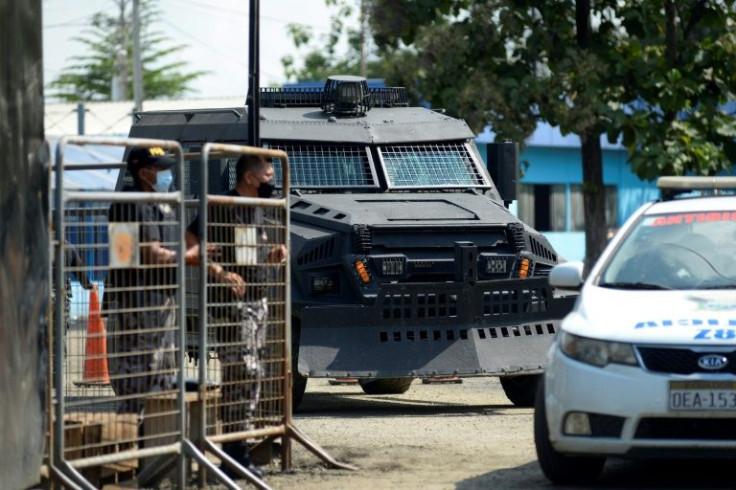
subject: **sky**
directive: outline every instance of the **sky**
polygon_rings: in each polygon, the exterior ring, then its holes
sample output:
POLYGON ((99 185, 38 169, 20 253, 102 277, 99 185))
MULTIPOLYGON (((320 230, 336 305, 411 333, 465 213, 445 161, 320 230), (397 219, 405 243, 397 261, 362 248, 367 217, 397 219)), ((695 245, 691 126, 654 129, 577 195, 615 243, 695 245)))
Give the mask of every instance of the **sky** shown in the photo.
MULTIPOLYGON (((204 70, 209 72, 191 85, 194 90, 189 96, 198 98, 244 96, 247 91, 249 0, 155 0, 162 14, 154 27, 171 40, 172 45, 184 44, 188 46, 176 56, 190 63, 189 70, 204 70)), ((286 81, 280 59, 289 53, 298 61, 299 54, 287 32, 287 24, 298 23, 310 27, 316 37, 327 34, 334 9, 326 7, 324 0, 260 0, 260 57, 261 87, 286 81)), ((69 63, 72 56, 82 54, 85 46, 71 39, 88 26, 92 15, 98 11, 116 12, 115 0, 43 0, 43 33, 44 79, 45 85, 57 77, 69 63)))

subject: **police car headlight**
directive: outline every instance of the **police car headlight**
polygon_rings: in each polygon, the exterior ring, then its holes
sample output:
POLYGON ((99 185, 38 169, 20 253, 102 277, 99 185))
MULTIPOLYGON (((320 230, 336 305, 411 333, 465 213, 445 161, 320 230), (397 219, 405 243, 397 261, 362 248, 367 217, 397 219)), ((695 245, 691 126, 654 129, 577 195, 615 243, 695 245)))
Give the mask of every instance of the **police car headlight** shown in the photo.
POLYGON ((559 344, 562 352, 569 357, 581 362, 599 367, 603 367, 610 363, 630 365, 634 366, 638 365, 632 345, 625 343, 605 341, 587 338, 575 335, 562 331, 559 344))

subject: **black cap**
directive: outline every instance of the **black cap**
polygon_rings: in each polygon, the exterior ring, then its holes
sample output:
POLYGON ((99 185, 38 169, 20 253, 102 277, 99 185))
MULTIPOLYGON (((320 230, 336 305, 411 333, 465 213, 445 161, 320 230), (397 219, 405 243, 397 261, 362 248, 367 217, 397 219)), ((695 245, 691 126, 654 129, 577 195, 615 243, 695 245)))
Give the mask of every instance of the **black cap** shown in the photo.
POLYGON ((164 148, 155 146, 153 147, 134 147, 129 153, 127 161, 128 168, 131 170, 136 170, 148 166, 154 166, 164 168, 170 168, 176 164, 175 158, 170 154, 166 154, 164 148))

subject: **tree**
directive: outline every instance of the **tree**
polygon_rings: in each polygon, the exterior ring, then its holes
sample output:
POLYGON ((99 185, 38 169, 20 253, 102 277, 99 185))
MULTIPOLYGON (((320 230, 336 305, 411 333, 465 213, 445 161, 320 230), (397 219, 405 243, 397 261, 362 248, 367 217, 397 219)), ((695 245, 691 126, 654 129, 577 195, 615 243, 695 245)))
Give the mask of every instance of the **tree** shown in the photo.
POLYGON ((732 100, 736 79, 736 17, 733 0, 687 2, 639 0, 571 0, 552 2, 532 2, 513 0, 371 0, 368 17, 375 42, 389 58, 407 50, 417 56, 415 64, 404 67, 413 71, 415 86, 432 105, 445 107, 450 113, 465 119, 476 132, 489 123, 498 137, 522 141, 532 133, 540 120, 560 127, 563 134, 579 134, 581 141, 587 266, 591 266, 606 244, 601 142, 604 133, 612 143, 622 136, 634 172, 643 178, 688 173, 712 175, 729 168, 736 155, 734 116, 723 110, 723 104, 732 100))
MULTIPOLYGON (((294 56, 286 56, 281 59, 287 79, 301 81, 321 81, 332 75, 357 75, 369 78, 391 79, 393 84, 400 84, 406 78, 395 68, 401 65, 388 55, 378 56, 368 27, 368 16, 371 0, 325 0, 325 4, 336 9, 330 20, 330 32, 325 38, 316 42, 311 27, 300 24, 289 24, 287 28, 296 48, 308 49, 300 64, 296 63, 294 56), (347 52, 341 55, 337 55, 341 41, 346 41, 347 52)), ((408 53, 396 53, 397 57, 407 57, 408 53)))
MULTIPOLYGON (((91 20, 91 27, 84 30, 81 35, 72 39, 85 45, 85 54, 73 57, 72 62, 49 86, 51 96, 68 102, 113 100, 115 81, 119 82, 120 99, 131 100, 133 92, 132 0, 110 0, 117 6, 117 16, 102 12, 96 13, 91 20)), ((167 37, 151 28, 161 13, 153 5, 153 0, 142 0, 140 11, 141 60, 143 68, 143 89, 146 99, 176 97, 191 91, 190 83, 203 75, 204 71, 185 72, 181 70, 189 64, 184 61, 165 62, 167 58, 184 50, 186 45, 169 45, 167 37)))
MULTIPOLYGON (((364 61, 367 40, 364 34, 366 25, 362 16, 358 19, 359 25, 357 29, 350 27, 349 22, 355 14, 355 8, 346 0, 325 0, 325 4, 337 9, 330 19, 330 32, 323 41, 325 46, 318 46, 313 43, 314 37, 311 27, 300 24, 289 24, 287 28, 296 48, 305 48, 309 50, 303 58, 301 66, 297 66, 293 56, 287 55, 281 59, 287 79, 302 81, 313 80, 324 80, 331 75, 342 74, 369 76, 367 65, 364 61), (344 57, 337 56, 337 49, 340 41, 347 38, 348 51, 344 57)), ((364 12, 363 7, 364 0, 357 0, 359 15, 364 12)), ((375 72, 374 67, 370 66, 371 75, 375 72)))

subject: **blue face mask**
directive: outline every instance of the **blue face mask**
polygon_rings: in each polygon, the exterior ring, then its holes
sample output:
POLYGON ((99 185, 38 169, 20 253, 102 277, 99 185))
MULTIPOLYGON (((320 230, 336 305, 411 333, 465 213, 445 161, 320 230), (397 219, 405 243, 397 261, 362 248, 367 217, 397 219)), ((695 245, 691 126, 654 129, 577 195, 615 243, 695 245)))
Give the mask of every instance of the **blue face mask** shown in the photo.
POLYGON ((171 170, 164 170, 156 173, 156 183, 149 183, 154 190, 161 193, 169 191, 173 182, 173 174, 171 170))

